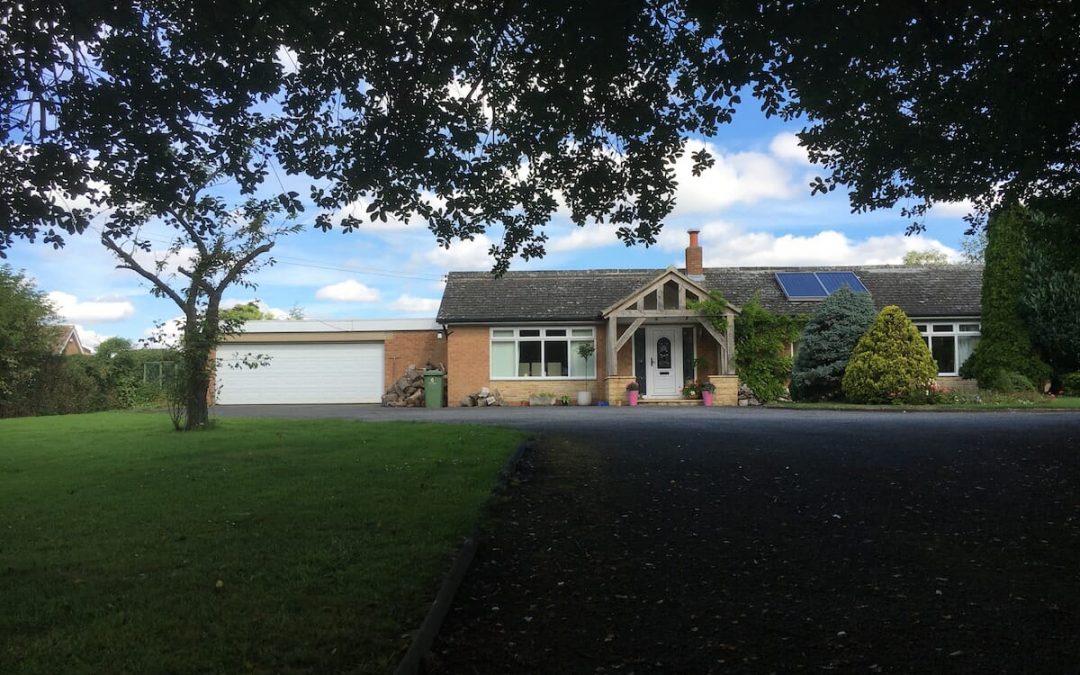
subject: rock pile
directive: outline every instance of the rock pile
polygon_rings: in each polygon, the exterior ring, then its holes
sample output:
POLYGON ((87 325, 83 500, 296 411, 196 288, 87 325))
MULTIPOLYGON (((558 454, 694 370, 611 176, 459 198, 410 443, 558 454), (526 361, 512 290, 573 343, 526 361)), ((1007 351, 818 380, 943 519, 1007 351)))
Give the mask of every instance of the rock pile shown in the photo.
POLYGON ((387 391, 382 397, 382 405, 389 407, 421 407, 425 405, 423 374, 426 369, 437 369, 446 371, 441 367, 429 363, 423 368, 418 368, 414 365, 409 365, 405 372, 387 391))
POLYGON ((762 405, 761 401, 757 398, 749 387, 740 383, 738 391, 738 406, 758 406, 762 405))
POLYGON ((484 387, 477 392, 469 395, 463 398, 461 403, 463 407, 474 407, 503 406, 504 402, 498 390, 494 390, 484 387))

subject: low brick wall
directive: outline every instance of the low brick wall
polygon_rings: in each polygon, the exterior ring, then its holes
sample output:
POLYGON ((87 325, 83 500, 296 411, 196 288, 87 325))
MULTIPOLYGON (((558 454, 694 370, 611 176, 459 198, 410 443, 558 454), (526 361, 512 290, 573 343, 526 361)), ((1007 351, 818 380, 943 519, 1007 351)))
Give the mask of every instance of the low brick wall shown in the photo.
POLYGON ((954 391, 964 393, 977 393, 979 390, 976 380, 962 378, 957 376, 938 376, 936 379, 938 386, 954 391))
POLYGON ((606 395, 605 399, 612 405, 627 405, 627 397, 626 386, 637 379, 633 376, 610 376, 605 381, 606 395))
POLYGON ((735 375, 711 375, 708 379, 716 388, 714 395, 714 406, 738 406, 738 377, 735 375))
MULTIPOLYGON (((541 393, 553 393, 557 399, 562 396, 569 396, 575 405, 578 392, 587 390, 591 392, 594 403, 601 398, 603 389, 600 381, 587 379, 573 380, 500 380, 490 380, 489 388, 498 391, 506 403, 512 405, 541 393)), ((460 404, 459 400, 452 404, 460 404)))

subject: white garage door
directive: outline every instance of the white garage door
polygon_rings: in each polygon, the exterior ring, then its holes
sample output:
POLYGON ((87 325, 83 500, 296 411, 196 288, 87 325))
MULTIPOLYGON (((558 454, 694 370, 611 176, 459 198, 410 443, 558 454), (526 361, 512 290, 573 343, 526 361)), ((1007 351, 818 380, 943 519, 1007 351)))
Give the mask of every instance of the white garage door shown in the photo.
POLYGON ((266 343, 227 343, 217 348, 220 362, 217 373, 219 388, 217 403, 224 404, 346 403, 379 403, 383 392, 383 344, 378 342, 363 343, 317 344, 266 343), (252 369, 246 367, 230 368, 230 364, 241 363, 248 354, 269 356, 269 364, 252 369))

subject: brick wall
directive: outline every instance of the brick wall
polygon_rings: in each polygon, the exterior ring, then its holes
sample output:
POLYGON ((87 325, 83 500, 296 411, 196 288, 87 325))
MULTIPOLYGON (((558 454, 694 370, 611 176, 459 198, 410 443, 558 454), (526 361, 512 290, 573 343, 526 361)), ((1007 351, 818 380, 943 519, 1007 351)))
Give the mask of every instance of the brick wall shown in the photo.
MULTIPOLYGON (((530 380, 490 380, 490 328, 486 326, 452 326, 447 340, 448 378, 448 406, 459 406, 464 397, 484 387, 497 389, 507 402, 527 400, 530 394, 553 393, 558 396, 567 395, 576 399, 576 392, 587 389, 592 392, 594 401, 606 398, 603 380, 606 366, 604 325, 596 325, 596 353, 593 357, 598 377, 593 380, 534 379, 530 380)), ((629 342, 620 352, 618 357, 621 368, 624 360, 632 373, 632 346, 629 342)))
POLYGON ((438 337, 437 331, 397 331, 387 335, 384 344, 384 391, 390 387, 406 370, 411 365, 422 367, 429 362, 435 365, 447 365, 447 339, 438 337))

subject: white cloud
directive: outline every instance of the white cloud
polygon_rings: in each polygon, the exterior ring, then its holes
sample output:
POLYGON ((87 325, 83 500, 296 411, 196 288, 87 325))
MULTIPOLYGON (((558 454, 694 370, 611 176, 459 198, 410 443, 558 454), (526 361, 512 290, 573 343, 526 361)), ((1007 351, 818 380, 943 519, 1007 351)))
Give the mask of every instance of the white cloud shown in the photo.
POLYGON ((440 304, 440 300, 438 299, 415 297, 408 294, 403 294, 390 304, 391 309, 401 312, 407 312, 427 314, 432 314, 436 312, 440 304))
POLYGON ((490 270, 494 265, 494 259, 489 255, 489 250, 492 245, 492 240, 486 235, 481 234, 471 240, 459 241, 454 241, 449 248, 436 247, 424 256, 427 261, 444 269, 453 270, 490 270))
POLYGON ((357 281, 351 279, 341 282, 322 287, 316 293, 316 298, 341 302, 373 302, 379 299, 379 292, 357 281))
POLYGON ((749 232, 732 223, 717 221, 703 225, 701 237, 706 266, 767 266, 900 264, 906 251, 932 249, 946 253, 951 259, 958 259, 958 252, 938 241, 921 236, 886 235, 857 240, 835 230, 826 230, 808 235, 777 234, 768 232, 749 232))
POLYGON ((955 217, 962 217, 974 212, 974 205, 969 199, 957 202, 938 202, 934 204, 931 212, 935 215, 941 215, 955 217))
POLYGON ((774 137, 770 143, 769 148, 771 153, 779 159, 810 165, 807 149, 801 145, 797 135, 789 132, 782 132, 774 137))
POLYGON ((609 245, 622 243, 616 236, 617 226, 609 224, 592 224, 581 227, 573 227, 569 234, 551 239, 545 248, 550 252, 559 252, 602 247, 609 245))
POLYGON ((298 56, 296 52, 283 45, 280 45, 275 55, 275 59, 282 67, 285 73, 294 73, 298 71, 298 56))
POLYGON ((163 322, 160 326, 156 326, 148 328, 144 331, 144 337, 141 342, 143 347, 150 348, 177 347, 180 341, 182 330, 185 320, 183 316, 177 316, 163 322))
POLYGON ((168 250, 153 249, 146 251, 137 249, 131 254, 137 263, 149 271, 157 274, 163 279, 177 275, 177 268, 181 266, 189 268, 198 254, 197 250, 192 247, 183 247, 173 254, 168 250), (157 272, 159 262, 161 266, 161 271, 157 272))
POLYGON ((105 334, 86 328, 81 324, 74 324, 80 340, 83 346, 94 352, 103 340, 113 336, 109 334, 105 334))
POLYGON ((92 323, 120 321, 132 316, 135 312, 135 306, 128 300, 110 300, 106 299, 86 301, 79 301, 77 296, 59 291, 53 291, 46 295, 55 308, 58 314, 66 320, 73 323, 83 321, 92 323))
POLYGON ((719 211, 735 204, 753 204, 765 199, 789 199, 797 194, 790 171, 774 157, 760 152, 746 152, 724 155, 712 144, 696 140, 691 140, 686 143, 684 155, 675 163, 675 176, 679 186, 673 217, 719 211), (690 154, 706 148, 716 160, 714 166, 695 178, 692 171, 693 161, 690 154))

